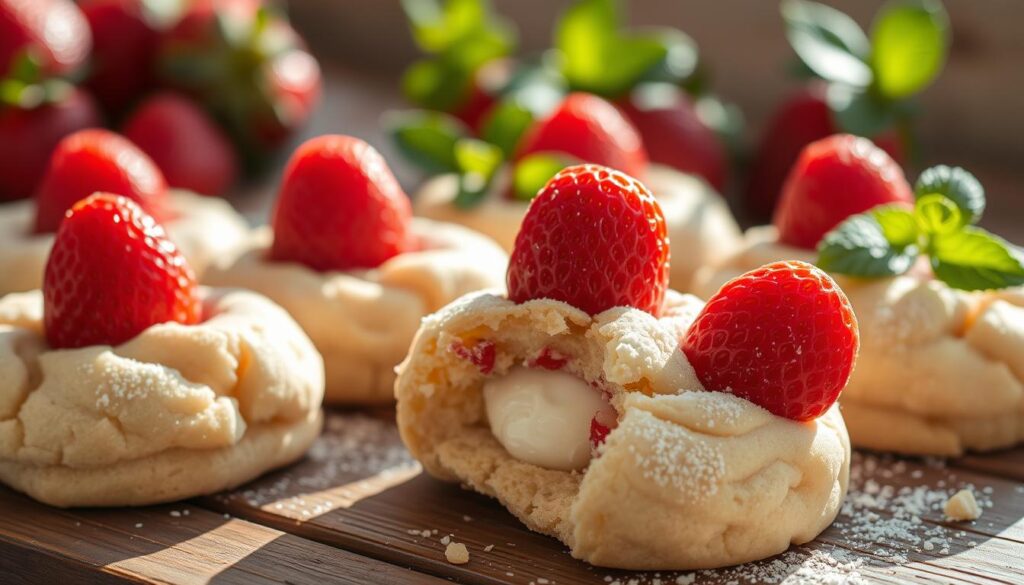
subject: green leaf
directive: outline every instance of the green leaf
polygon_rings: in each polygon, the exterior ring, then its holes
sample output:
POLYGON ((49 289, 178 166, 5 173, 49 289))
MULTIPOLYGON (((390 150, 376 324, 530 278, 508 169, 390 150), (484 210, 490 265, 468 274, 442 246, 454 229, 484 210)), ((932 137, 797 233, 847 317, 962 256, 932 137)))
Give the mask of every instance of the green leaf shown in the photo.
POLYGON ((451 111, 464 100, 469 86, 470 78, 469 72, 460 68, 452 67, 440 60, 422 60, 416 62, 406 70, 402 80, 403 92, 410 101, 419 106, 433 110, 451 111))
POLYGON ((488 142, 497 146, 505 158, 511 158, 522 135, 533 124, 534 116, 529 110, 522 106, 515 100, 503 100, 494 108, 484 121, 481 130, 481 137, 488 142))
POLYGON ((866 87, 872 82, 872 72, 866 61, 869 50, 869 42, 861 28, 847 15, 826 5, 802 0, 785 0, 781 7, 787 30, 787 39, 803 63, 816 74, 824 79, 857 87, 866 87))
POLYGON ((872 68, 874 72, 876 86, 881 95, 891 99, 903 99, 919 91, 932 82, 944 65, 949 43, 949 20, 946 12, 939 0, 901 0, 888 4, 877 16, 872 29, 872 68))
POLYGON ((826 99, 836 118, 839 128, 846 132, 860 136, 873 137, 893 127, 896 123, 900 114, 893 104, 879 100, 872 92, 840 84, 831 84, 827 89, 826 99))
POLYGON ((895 245, 888 239, 890 235, 900 242, 907 241, 906 218, 901 217, 901 213, 910 213, 893 208, 886 208, 873 212, 851 216, 827 234, 819 244, 817 265, 824 270, 852 276, 869 278, 899 275, 907 272, 916 259, 918 251, 916 244, 895 245))
POLYGON ((915 205, 915 216, 921 229, 925 234, 934 235, 950 234, 960 229, 964 224, 960 210, 954 201, 941 194, 934 193, 918 198, 915 205))
POLYGON ((460 39, 484 26, 488 12, 486 3, 481 0, 447 0, 443 2, 436 0, 402 0, 401 4, 411 24, 414 38, 422 50, 429 53, 439 53, 444 51, 460 39))
POLYGON ((939 165, 925 170, 920 176, 915 185, 915 196, 919 199, 932 194, 942 195, 953 201, 960 211, 961 217, 961 226, 975 223, 982 217, 986 204, 984 189, 979 181, 969 172, 959 167, 951 167, 944 165, 939 165))
POLYGON ((579 0, 568 10, 559 23, 556 32, 556 47, 561 51, 563 58, 563 72, 571 88, 591 92, 608 97, 617 97, 630 89, 648 72, 666 57, 668 49, 657 35, 624 35, 619 32, 619 18, 616 3, 612 0, 579 0))
POLYGON ((462 138, 455 143, 454 150, 455 161, 459 171, 463 174, 475 174, 489 181, 503 160, 502 153, 497 146, 481 140, 470 138, 462 138))
POLYGON ((452 116, 436 112, 416 111, 390 113, 384 121, 401 152, 415 164, 431 172, 459 172, 460 168, 456 155, 456 145, 460 140, 469 137, 469 131, 462 122, 452 116))
POLYGON ((952 287, 963 290, 989 290, 1024 285, 1024 253, 1018 248, 1004 240, 980 228, 969 226, 953 233, 935 237, 932 244, 932 268, 936 277, 952 287))
POLYGON ((868 212, 879 225, 885 238, 890 245, 896 248, 903 248, 917 244, 920 234, 919 227, 913 212, 903 206, 895 205, 883 205, 872 209, 868 212))
POLYGON ((513 171, 513 193, 518 200, 531 201, 554 175, 563 169, 578 162, 570 157, 557 155, 549 153, 535 153, 527 156, 517 162, 513 171))
POLYGON ((687 83, 697 72, 699 61, 698 47, 695 41, 688 35, 677 29, 662 27, 645 27, 637 31, 640 36, 653 38, 663 45, 665 49, 665 56, 645 72, 642 77, 643 82, 664 82, 680 85, 687 83))

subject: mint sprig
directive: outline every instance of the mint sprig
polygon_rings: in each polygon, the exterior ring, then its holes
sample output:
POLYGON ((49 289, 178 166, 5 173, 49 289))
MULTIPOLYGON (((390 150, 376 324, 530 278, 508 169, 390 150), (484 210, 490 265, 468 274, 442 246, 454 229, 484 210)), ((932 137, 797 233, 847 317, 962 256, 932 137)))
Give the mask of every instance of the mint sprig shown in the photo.
POLYGON ((953 288, 970 291, 995 289, 1024 285, 1024 251, 1001 238, 973 225, 978 221, 985 206, 984 191, 977 179, 964 169, 939 166, 926 170, 919 179, 915 191, 916 201, 913 210, 897 205, 879 206, 867 212, 849 217, 825 236, 819 245, 818 266, 825 270, 856 277, 873 278, 905 274, 921 254, 927 257, 935 277, 953 288))

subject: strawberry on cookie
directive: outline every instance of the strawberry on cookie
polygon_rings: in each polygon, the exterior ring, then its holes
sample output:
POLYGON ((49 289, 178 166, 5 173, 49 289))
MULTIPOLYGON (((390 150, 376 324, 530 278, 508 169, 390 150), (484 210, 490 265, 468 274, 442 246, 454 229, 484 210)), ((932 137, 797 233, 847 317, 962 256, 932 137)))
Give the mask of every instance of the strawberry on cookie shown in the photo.
MULTIPOLYGON (((671 286, 678 290, 688 290, 693 273, 702 265, 721 261, 739 246, 740 232, 723 199, 701 178, 649 160, 647 149, 636 128, 617 106, 593 94, 577 92, 568 95, 552 111, 525 130, 510 153, 507 164, 495 163, 488 181, 474 179, 475 169, 443 174, 428 181, 414 197, 415 212, 425 216, 463 224, 491 237, 507 250, 511 250, 530 201, 547 180, 557 171, 572 164, 589 163, 610 167, 642 180, 659 203, 665 218, 669 238, 677 253, 671 268, 671 286)), ((466 139, 459 139, 456 131, 452 130, 457 155, 466 139)), ((469 141, 485 151, 489 145, 479 146, 481 141, 469 141)), ((414 145, 406 145, 406 150, 414 149, 414 145)))
POLYGON ((362 140, 350 136, 328 135, 311 139, 297 149, 287 164, 270 225, 256 231, 240 258, 224 261, 206 273, 206 283, 247 288, 265 294, 288 310, 309 335, 326 360, 327 401, 350 404, 375 404, 393 402, 394 367, 402 358, 422 317, 469 291, 501 287, 507 256, 486 238, 460 226, 412 217, 410 202, 380 153, 362 140))
POLYGON ((598 566, 659 570, 713 568, 765 558, 814 538, 832 522, 846 491, 850 452, 845 427, 835 402, 851 373, 858 348, 858 329, 847 299, 828 275, 806 263, 781 263, 761 268, 729 283, 707 303, 668 289, 669 257, 665 218, 659 204, 639 180, 599 165, 578 165, 558 172, 531 201, 508 266, 508 296, 485 292, 466 295, 424 320, 398 373, 398 427, 407 446, 430 474, 497 499, 531 529, 561 539, 573 556, 598 566))
POLYGON ((42 502, 61 507, 144 505, 177 500, 229 489, 301 457, 320 432, 324 366, 312 343, 281 308, 254 293, 197 287, 190 264, 157 221, 128 197, 99 193, 73 204, 57 231, 42 290, 6 295, 0 302, 0 401, 6 410, 0 428, 0 481, 42 502))
POLYGON ((926 169, 912 187, 895 161, 869 140, 837 134, 807 145, 791 170, 781 194, 772 225, 749 229, 744 248, 722 263, 697 272, 695 293, 710 296, 723 282, 769 261, 792 260, 811 262, 832 274, 848 296, 861 328, 861 355, 842 399, 843 411, 854 446, 911 454, 951 456, 1012 446, 1024 441, 1024 261, 1024 250, 976 226, 986 204, 981 183, 965 169, 943 166, 926 169))
POLYGON ((105 192, 128 198, 166 227, 170 237, 200 276, 213 260, 232 255, 249 232, 245 221, 223 199, 202 197, 191 192, 169 189, 165 177, 150 157, 124 136, 102 129, 86 129, 71 134, 61 140, 52 154, 45 174, 33 199, 0 206, 0 294, 28 291, 41 286, 46 261, 54 241, 54 235, 75 203, 97 192, 105 192))

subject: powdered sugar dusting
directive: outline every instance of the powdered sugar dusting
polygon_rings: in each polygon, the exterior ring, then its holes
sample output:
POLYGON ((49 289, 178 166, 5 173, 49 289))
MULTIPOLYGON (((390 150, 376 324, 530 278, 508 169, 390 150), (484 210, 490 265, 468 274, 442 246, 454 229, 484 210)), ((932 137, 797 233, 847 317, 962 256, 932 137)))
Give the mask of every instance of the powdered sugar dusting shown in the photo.
POLYGON ((649 414, 622 429, 632 436, 627 442, 629 453, 634 457, 635 465, 642 470, 643 477, 665 487, 669 486, 688 494, 714 495, 725 472, 725 458, 715 446, 702 441, 695 441, 687 429, 674 424, 665 424, 649 414), (637 449, 638 445, 649 445, 651 449, 637 449))

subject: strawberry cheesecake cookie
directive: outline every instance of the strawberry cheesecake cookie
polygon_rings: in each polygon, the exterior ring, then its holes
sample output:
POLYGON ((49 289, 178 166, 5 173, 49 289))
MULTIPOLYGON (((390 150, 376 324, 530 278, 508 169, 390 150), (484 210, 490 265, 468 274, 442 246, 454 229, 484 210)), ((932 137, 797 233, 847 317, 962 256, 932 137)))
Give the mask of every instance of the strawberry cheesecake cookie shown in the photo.
POLYGON ((0 480, 42 502, 61 507, 141 505, 181 499, 231 488, 299 458, 320 432, 323 371, 322 360, 305 334, 282 309, 255 293, 197 287, 191 268, 157 222, 128 198, 97 193, 74 205, 59 229, 46 267, 43 290, 11 294, 0 301, 0 480))
POLYGON ((324 358, 326 367, 327 402, 355 404, 392 403, 395 366, 401 361, 422 318, 467 292, 502 286, 507 255, 489 239, 461 226, 411 217, 410 202, 380 154, 364 141, 346 136, 328 135, 309 140, 294 153, 287 167, 270 226, 255 232, 242 256, 209 269, 204 282, 259 291, 284 307, 306 331, 324 358))
POLYGON ((249 230, 245 222, 223 199, 200 196, 183 190, 169 190, 162 172, 148 156, 126 138, 106 130, 88 129, 69 135, 58 144, 34 199, 0 205, 0 295, 37 289, 42 285, 44 268, 57 230, 67 211, 74 203, 96 192, 109 192, 129 198, 166 225, 167 233, 200 276, 213 259, 231 255, 244 239, 249 230))
POLYGON ((575 162, 600 164, 642 179, 658 200, 664 214, 672 247, 676 250, 671 271, 671 286, 678 290, 688 290, 694 273, 701 266, 720 262, 740 247, 741 233, 723 198, 699 176, 681 172, 666 165, 650 163, 645 147, 637 130, 614 105, 592 94, 572 93, 551 114, 526 132, 516 149, 515 161, 499 170, 486 189, 470 197, 463 192, 464 177, 452 174, 439 176, 427 182, 414 199, 416 214, 469 226, 491 237, 507 250, 511 250, 530 201, 541 185, 534 180, 538 175, 545 180, 557 170, 575 162))
POLYGON ((484 292, 467 295, 425 320, 399 370, 397 420, 404 442, 430 474, 496 498, 530 529, 561 539, 575 557, 599 566, 656 570, 712 568, 762 559, 814 538, 835 518, 847 489, 850 451, 843 419, 834 403, 852 370, 858 343, 857 326, 845 297, 826 274, 804 263, 778 263, 749 273, 724 286, 708 303, 668 290, 669 254, 665 222, 658 203, 643 185, 620 172, 594 165, 581 165, 560 171, 531 203, 509 263, 507 296, 484 292))
POLYGON ((911 454, 956 456, 969 450, 982 451, 1011 446, 1024 440, 1024 285, 1024 252, 974 225, 984 209, 984 192, 979 182, 962 168, 936 167, 923 173, 914 188, 908 184, 899 166, 883 151, 865 139, 840 134, 808 145, 790 174, 772 225, 749 230, 744 248, 719 267, 701 269, 696 280, 696 293, 708 296, 731 277, 764 263, 785 259, 812 261, 833 274, 848 295, 861 326, 862 346, 858 365, 841 402, 854 446, 911 454))

